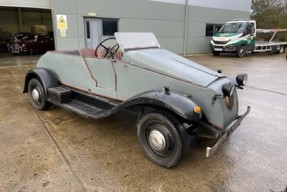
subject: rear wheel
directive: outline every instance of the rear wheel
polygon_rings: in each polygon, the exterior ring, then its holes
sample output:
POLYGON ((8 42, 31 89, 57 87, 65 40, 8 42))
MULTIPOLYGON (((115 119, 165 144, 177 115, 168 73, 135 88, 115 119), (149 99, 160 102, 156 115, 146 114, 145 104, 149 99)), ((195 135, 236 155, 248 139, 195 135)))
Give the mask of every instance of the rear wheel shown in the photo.
POLYGON ((241 58, 245 56, 246 54, 246 45, 245 47, 244 45, 240 47, 236 54, 237 57, 241 58))
POLYGON ((281 54, 285 52, 285 46, 281 45, 278 51, 276 52, 279 54, 281 54))
POLYGON ((154 163, 163 167, 170 168, 174 166, 179 162, 182 157, 188 150, 188 141, 187 132, 179 130, 179 124, 174 117, 170 115, 153 112, 145 115, 141 118, 138 124, 137 129, 138 138, 141 146, 146 156, 154 163))
POLYGON ((41 83, 38 79, 33 78, 33 79, 30 80, 28 86, 28 96, 30 101, 34 108, 38 109, 39 110, 43 110, 48 109, 51 105, 52 104, 48 102, 46 96, 44 89, 41 83))

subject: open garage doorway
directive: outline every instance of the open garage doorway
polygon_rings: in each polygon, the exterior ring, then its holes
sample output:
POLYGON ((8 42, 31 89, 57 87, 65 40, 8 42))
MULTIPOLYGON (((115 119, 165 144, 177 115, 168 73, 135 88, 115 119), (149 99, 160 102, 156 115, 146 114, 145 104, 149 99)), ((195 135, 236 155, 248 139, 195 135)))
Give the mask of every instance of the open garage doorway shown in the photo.
MULTIPOLYGON (((32 54, 37 53, 37 49, 33 47, 32 49, 28 48, 26 44, 21 45, 20 40, 27 38, 28 39, 35 42, 38 40, 35 38, 41 39, 43 37, 39 37, 39 35, 45 35, 45 41, 54 41, 54 37, 52 19, 51 10, 47 9, 15 7, 0 7, 0 57, 11 55, 11 49, 13 48, 15 53, 32 54), (20 41, 13 47, 13 44, 15 40, 20 41)), ((40 47, 44 47, 45 43, 41 45, 34 45, 40 47)), ((45 50, 40 50, 38 54, 45 52, 45 50)), ((55 49, 53 47, 49 49, 55 49)))

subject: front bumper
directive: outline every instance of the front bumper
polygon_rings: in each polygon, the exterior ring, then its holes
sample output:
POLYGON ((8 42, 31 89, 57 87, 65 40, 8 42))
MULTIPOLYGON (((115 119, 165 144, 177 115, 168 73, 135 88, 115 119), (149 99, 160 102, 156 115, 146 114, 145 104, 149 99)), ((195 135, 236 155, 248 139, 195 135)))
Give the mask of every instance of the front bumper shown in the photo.
POLYGON ((25 46, 27 45, 23 45, 20 43, 14 43, 9 47, 11 48, 10 51, 12 54, 16 54, 27 53, 29 52, 29 47, 25 46))
POLYGON ((214 146, 206 148, 206 157, 210 157, 211 156, 216 152, 219 147, 227 137, 227 136, 232 135, 230 134, 238 128, 241 123, 241 122, 247 115, 250 112, 251 108, 252 107, 248 106, 246 112, 240 116, 238 116, 237 120, 232 124, 228 127, 227 126, 226 131, 214 145, 214 146))
POLYGON ((231 44, 232 45, 228 45, 212 44, 211 42, 210 47, 210 48, 212 51, 223 52, 235 52, 237 51, 239 47, 236 46, 231 44))

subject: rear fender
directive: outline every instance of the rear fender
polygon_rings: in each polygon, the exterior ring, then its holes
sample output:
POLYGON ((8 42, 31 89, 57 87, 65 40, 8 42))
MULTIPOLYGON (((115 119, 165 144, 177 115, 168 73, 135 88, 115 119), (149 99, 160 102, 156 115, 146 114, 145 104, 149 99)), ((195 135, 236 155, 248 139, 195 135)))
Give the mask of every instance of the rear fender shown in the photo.
POLYGON ((25 79, 23 93, 27 93, 28 91, 28 85, 30 80, 34 78, 39 79, 42 84, 45 91, 46 96, 48 96, 47 93, 47 89, 49 88, 58 86, 58 83, 55 77, 54 76, 48 69, 44 68, 33 68, 28 71, 25 77, 25 79))

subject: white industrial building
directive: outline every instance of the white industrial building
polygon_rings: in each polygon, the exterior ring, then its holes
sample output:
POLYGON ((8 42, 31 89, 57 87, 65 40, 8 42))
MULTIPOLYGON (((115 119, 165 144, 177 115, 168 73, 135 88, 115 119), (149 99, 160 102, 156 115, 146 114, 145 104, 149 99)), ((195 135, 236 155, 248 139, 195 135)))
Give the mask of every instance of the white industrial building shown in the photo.
POLYGON ((162 47, 180 54, 188 54, 209 52, 209 45, 210 39, 215 29, 219 27, 226 21, 241 18, 250 18, 251 0, 179 0, 28 0, 24 1, 8 0, 0 0, 0 31, 9 31, 14 34, 14 33, 23 31, 28 32, 33 25, 46 25, 49 32, 54 30, 56 49, 76 49, 86 47, 95 47, 99 40, 111 35, 116 31, 141 32, 153 32, 157 37, 162 47))

